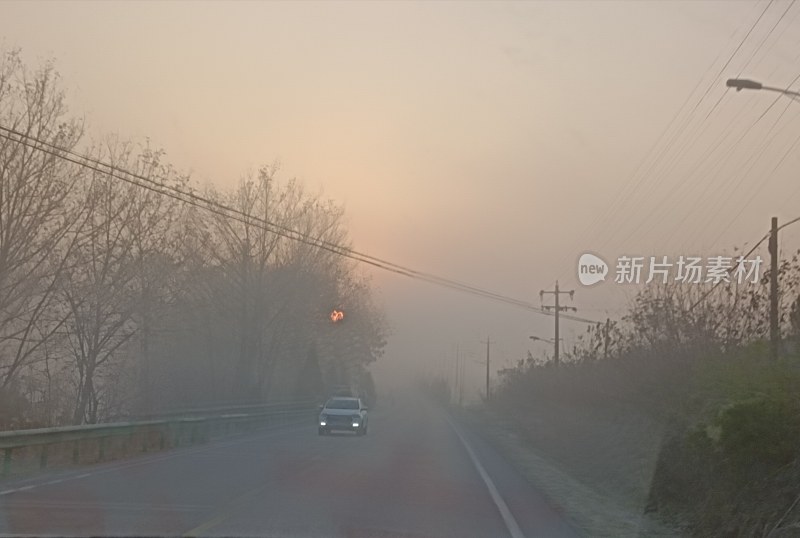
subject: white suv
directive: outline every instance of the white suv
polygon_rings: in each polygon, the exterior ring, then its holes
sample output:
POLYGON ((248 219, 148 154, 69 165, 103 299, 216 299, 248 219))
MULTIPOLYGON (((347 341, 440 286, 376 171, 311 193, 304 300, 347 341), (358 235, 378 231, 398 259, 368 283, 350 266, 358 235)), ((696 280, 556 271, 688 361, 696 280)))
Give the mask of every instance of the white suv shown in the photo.
POLYGON ((318 423, 318 431, 319 435, 325 435, 334 430, 340 430, 353 431, 360 435, 366 435, 368 424, 367 408, 363 403, 360 398, 346 397, 333 397, 327 401, 321 410, 318 423))

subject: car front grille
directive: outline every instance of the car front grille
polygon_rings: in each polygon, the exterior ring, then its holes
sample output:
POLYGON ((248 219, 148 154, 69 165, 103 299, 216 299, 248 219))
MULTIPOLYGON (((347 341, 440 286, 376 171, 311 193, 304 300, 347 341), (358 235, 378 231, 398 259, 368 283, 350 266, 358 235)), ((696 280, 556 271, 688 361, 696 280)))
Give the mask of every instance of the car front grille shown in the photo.
POLYGON ((355 419, 351 417, 347 416, 327 416, 327 423, 333 425, 333 424, 340 425, 351 425, 355 419))

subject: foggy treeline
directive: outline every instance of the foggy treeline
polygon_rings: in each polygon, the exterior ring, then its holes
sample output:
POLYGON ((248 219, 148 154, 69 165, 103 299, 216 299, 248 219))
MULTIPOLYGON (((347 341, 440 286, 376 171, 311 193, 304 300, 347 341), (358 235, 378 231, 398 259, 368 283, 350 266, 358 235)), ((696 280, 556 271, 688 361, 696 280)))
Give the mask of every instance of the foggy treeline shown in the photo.
MULTIPOLYGON (((162 186, 197 190, 188 178, 166 162, 165 153, 112 136, 91 142, 84 122, 69 113, 59 78, 51 62, 34 69, 27 67, 16 50, 0 58, 0 125, 62 149, 43 152, 16 141, 0 137, 0 428, 11 428, 93 422, 184 408, 321 397, 334 386, 348 385, 375 397, 367 366, 382 353, 386 328, 367 282, 346 259, 327 251, 268 232, 255 220, 236 221, 61 159, 64 150, 75 150, 116 167, 156 181, 162 186), (335 307, 345 311, 345 319, 334 325, 328 316, 335 307)), ((245 176, 234 190, 199 190, 203 196, 252 216, 335 244, 348 245, 341 207, 308 192, 296 181, 279 182, 277 166, 267 166, 245 176)))

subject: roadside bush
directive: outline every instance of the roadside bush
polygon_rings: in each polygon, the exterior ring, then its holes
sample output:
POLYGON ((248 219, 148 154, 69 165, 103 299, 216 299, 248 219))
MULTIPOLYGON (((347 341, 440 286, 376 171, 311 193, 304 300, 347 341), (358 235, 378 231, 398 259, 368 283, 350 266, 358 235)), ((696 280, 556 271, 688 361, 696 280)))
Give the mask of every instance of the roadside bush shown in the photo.
POLYGON ((796 471, 800 449, 800 409, 796 393, 789 390, 797 376, 790 363, 761 363, 754 361, 748 365, 731 364, 729 369, 718 370, 714 391, 709 390, 709 378, 702 379, 699 384, 707 390, 703 394, 708 400, 713 392, 719 396, 727 392, 728 399, 737 394, 747 397, 718 406, 715 413, 710 419, 690 424, 697 416, 685 415, 683 426, 676 426, 664 442, 653 479, 648 509, 684 522, 694 536, 749 536, 775 526, 798 492, 796 471), (751 374, 748 382, 744 382, 747 369, 751 374))
POLYGON ((730 472, 741 480, 749 480, 754 478, 753 473, 771 473, 790 462, 796 457, 800 443, 800 426, 798 408, 785 398, 778 400, 771 398, 759 398, 736 403, 722 412, 718 420, 720 430, 719 447, 724 460, 730 467, 730 472))

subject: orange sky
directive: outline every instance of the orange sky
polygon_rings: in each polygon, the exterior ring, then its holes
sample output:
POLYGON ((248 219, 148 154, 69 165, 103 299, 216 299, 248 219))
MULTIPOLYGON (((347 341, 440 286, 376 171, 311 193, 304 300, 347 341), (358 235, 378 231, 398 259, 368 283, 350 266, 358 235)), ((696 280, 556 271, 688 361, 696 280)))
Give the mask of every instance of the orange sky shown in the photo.
MULTIPOLYGON (((800 214, 799 151, 789 150, 800 128, 800 105, 781 100, 735 145, 740 136, 771 105, 774 96, 761 92, 737 93, 724 89, 724 78, 742 75, 783 87, 799 75, 800 5, 779 19, 789 3, 776 0, 721 74, 720 70, 767 4, 763 2, 348 2, 168 2, 5 2, 0 3, 0 36, 5 47, 21 47, 30 62, 53 55, 70 91, 73 112, 87 116, 94 137, 112 131, 162 146, 173 163, 202 182, 232 186, 244 171, 279 160, 285 177, 294 177, 346 206, 354 244, 361 251, 537 303, 538 291, 560 278, 564 287, 578 287, 575 302, 584 316, 600 319, 622 307, 630 291, 609 285, 582 289, 575 279, 574 260, 587 248, 614 260, 618 254, 667 254, 718 253, 762 236, 773 214, 784 220, 800 214), (656 141, 680 109, 684 111, 659 145, 656 141)), ((411 357, 435 365, 458 343, 480 355, 480 339, 491 333, 510 362, 529 349, 528 333, 550 336, 552 319, 381 274, 374 275, 395 330, 387 359, 400 363, 411 357)), ((784 249, 800 247, 797 233, 786 233, 784 249)), ((580 324, 564 328, 569 339, 584 329, 580 324)))

